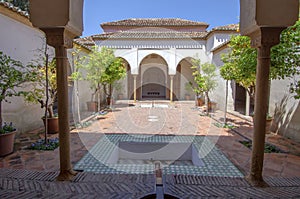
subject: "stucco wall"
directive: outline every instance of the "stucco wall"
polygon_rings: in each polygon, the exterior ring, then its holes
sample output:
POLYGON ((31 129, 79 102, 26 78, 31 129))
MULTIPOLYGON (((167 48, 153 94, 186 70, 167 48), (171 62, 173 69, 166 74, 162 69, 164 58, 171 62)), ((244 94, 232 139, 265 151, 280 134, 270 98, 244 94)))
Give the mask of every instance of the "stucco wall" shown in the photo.
MULTIPOLYGON (((220 73, 220 69, 223 64, 222 60, 221 59, 222 54, 227 53, 228 51, 228 49, 223 49, 213 54, 212 64, 213 64, 217 66, 217 71, 216 71, 218 76, 216 79, 218 84, 216 88, 210 95, 212 100, 218 103, 217 104, 218 109, 223 110, 221 111, 225 110, 225 99, 224 101, 226 94, 226 81, 221 77, 220 73)), ((228 96, 227 100, 228 100, 227 106, 227 110, 234 110, 234 105, 233 107, 234 102, 233 95, 233 91, 230 84, 231 83, 229 80, 228 85, 228 96)))
MULTIPOLYGON (((10 56, 14 59, 20 61, 24 64, 37 59, 35 56, 39 49, 43 48, 44 37, 43 33, 38 30, 8 17, 0 13, 0 22, 1 26, 0 35, 0 43, 1 51, 10 56)), ((16 126, 19 132, 23 132, 34 129, 43 125, 41 119, 43 112, 39 105, 25 103, 21 97, 14 97, 9 99, 12 102, 10 103, 3 102, 3 120, 9 122, 13 122, 16 126)))
POLYGON ((271 82, 270 103, 270 112, 273 116, 274 113, 277 116, 273 119, 277 120, 279 117, 283 118, 278 122, 279 126, 278 133, 290 138, 291 138, 299 142, 300 142, 300 100, 295 100, 289 92, 289 88, 290 82, 287 78, 286 80, 274 80, 271 82), (284 102, 285 95, 288 99, 284 102), (279 105, 282 104, 282 106, 279 105))
MULTIPOLYGON (((5 13, 0 12, 0 22, 1 26, 0 33, 0 50, 14 59, 20 61, 25 65, 32 61, 43 60, 38 54, 42 54, 45 46, 45 37, 43 32, 31 26, 29 20, 24 16, 21 21, 15 19, 10 17, 15 15, 19 18, 21 17, 16 13, 11 13, 9 18, 5 13)), ((3 120, 15 124, 19 133, 29 131, 44 126, 41 118, 44 113, 43 109, 41 109, 39 104, 34 104, 26 102, 20 97, 9 97, 10 103, 3 102, 3 120)), ((80 90, 79 95, 81 99, 78 108, 83 111, 87 109, 85 103, 90 97, 91 90, 90 92, 87 82, 83 81, 78 84, 79 90, 80 90)), ((71 118, 75 116, 71 113, 75 113, 76 108, 74 105, 76 102, 73 95, 76 93, 72 91, 74 87, 69 87, 70 115, 71 118)), ((48 52, 50 56, 54 56, 54 49, 49 46, 48 52)), ((72 67, 72 56, 69 50, 68 56, 70 60, 70 64, 72 67)), ((30 89, 30 85, 27 85, 27 89, 30 89)), ((70 67, 69 74, 72 72, 70 67)))

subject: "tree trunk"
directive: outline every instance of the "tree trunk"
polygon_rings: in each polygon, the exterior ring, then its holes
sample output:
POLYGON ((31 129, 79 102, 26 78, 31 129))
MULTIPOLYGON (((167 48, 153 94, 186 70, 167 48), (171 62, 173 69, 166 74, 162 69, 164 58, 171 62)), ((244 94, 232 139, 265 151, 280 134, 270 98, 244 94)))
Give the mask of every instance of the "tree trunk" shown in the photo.
POLYGON ((2 114, 2 99, 0 102, 0 127, 1 129, 3 125, 2 114))
POLYGON ((226 89, 225 93, 226 91, 225 96, 225 101, 224 116, 224 127, 227 123, 227 111, 228 97, 228 80, 226 80, 226 89))
MULTIPOLYGON (((49 71, 48 62, 47 45, 45 47, 45 53, 46 61, 45 68, 46 66, 45 70, 46 74, 45 73, 46 79, 46 93, 45 108, 46 106, 44 114, 45 118, 45 129, 44 138, 45 136, 44 143, 47 144, 48 144, 48 140, 47 136, 48 132, 48 118, 47 113, 49 106, 48 108, 49 98, 49 84, 48 69, 49 71)), ((50 114, 49 115, 50 117, 50 114)))
POLYGON ((101 84, 98 84, 98 95, 96 96, 98 96, 97 100, 98 102, 97 111, 100 112, 101 108, 101 84))
POLYGON ((109 101, 110 108, 112 105, 112 91, 113 87, 112 89, 112 84, 109 84, 109 97, 110 103, 109 101))
POLYGON ((48 105, 47 111, 48 109, 49 117, 49 118, 53 118, 54 117, 53 106, 54 105, 50 105, 49 107, 48 105))
POLYGON ((209 92, 205 92, 205 93, 207 100, 207 115, 209 115, 209 111, 211 110, 211 106, 210 99, 208 93, 209 92))

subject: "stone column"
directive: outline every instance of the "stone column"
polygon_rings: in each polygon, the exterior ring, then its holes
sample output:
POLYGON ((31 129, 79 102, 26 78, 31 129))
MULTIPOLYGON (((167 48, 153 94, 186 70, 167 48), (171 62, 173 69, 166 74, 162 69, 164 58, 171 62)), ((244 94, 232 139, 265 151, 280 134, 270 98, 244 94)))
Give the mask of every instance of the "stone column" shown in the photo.
POLYGON ((250 183, 255 186, 263 187, 268 185, 264 181, 262 176, 264 156, 265 135, 266 119, 267 114, 269 93, 270 93, 269 86, 270 60, 270 50, 272 46, 279 43, 279 38, 282 28, 260 28, 260 30, 251 35, 251 43, 252 47, 258 48, 258 52, 256 78, 255 106, 254 115, 254 129, 252 150, 251 165, 250 173, 247 178, 250 183))
POLYGON ((46 34, 47 43, 55 48, 56 67, 58 98, 58 104, 59 126, 59 135, 60 173, 57 179, 61 181, 71 180, 77 173, 73 171, 70 159, 70 136, 69 121, 68 82, 68 72, 67 74, 68 67, 67 48, 72 47, 72 35, 66 32, 64 28, 54 28, 52 29, 42 29, 46 34))
POLYGON ((137 75, 133 75, 134 81, 134 102, 136 102, 137 96, 137 75))
POLYGON ((174 75, 170 75, 170 102, 173 102, 173 85, 174 75))

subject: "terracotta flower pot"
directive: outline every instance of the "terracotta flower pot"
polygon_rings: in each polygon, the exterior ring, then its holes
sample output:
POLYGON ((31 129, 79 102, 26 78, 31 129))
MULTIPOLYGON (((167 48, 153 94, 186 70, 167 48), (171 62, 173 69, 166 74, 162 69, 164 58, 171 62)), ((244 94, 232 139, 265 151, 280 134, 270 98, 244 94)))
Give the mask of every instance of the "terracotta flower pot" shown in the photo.
POLYGON ((189 96, 191 95, 185 94, 185 100, 190 100, 191 97, 189 96))
POLYGON ((209 102, 208 105, 208 111, 213 112, 216 110, 217 103, 215 102, 209 102))
POLYGON ((271 129, 272 120, 274 120, 272 118, 268 118, 267 120, 266 118, 266 134, 267 134, 271 133, 270 129, 271 129))
POLYGON ((9 154, 13 152, 14 146, 14 140, 16 132, 17 131, 13 131, 13 132, 2 134, 0 134, 0 156, 4 156, 9 154))
POLYGON ((123 94, 119 94, 118 96, 118 100, 123 100, 123 94))
POLYGON ((98 102, 92 101, 88 101, 90 102, 85 102, 87 103, 87 107, 88 111, 93 112, 97 112, 98 108, 98 102))
MULTIPOLYGON (((48 123, 48 127, 47 130, 48 128, 48 133, 50 134, 54 134, 59 132, 59 130, 58 117, 54 117, 56 118, 47 118, 48 123)), ((42 118, 44 123, 45 126, 45 118, 42 118)))
POLYGON ((196 98, 196 106, 203 106, 205 104, 205 100, 202 98, 196 98))

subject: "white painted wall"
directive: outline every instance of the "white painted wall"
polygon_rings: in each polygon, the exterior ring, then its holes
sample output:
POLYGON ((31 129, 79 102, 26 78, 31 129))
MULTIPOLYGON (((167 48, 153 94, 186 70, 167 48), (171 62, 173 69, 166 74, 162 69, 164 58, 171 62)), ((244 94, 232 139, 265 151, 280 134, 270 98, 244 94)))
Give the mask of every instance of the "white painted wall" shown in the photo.
POLYGON ((300 142, 300 100, 295 100, 289 92, 289 87, 290 83, 289 79, 284 79, 286 80, 274 80, 271 82, 270 101, 270 107, 269 109, 271 114, 274 114, 275 109, 276 109, 284 97, 285 95, 289 96, 287 103, 284 105, 284 109, 280 112, 284 112, 283 120, 278 124, 280 128, 278 133, 285 136, 297 141, 300 142))
MULTIPOLYGON (((0 22, 1 26, 0 33, 0 50, 14 59, 20 61, 24 64, 27 64, 31 61, 35 59, 36 60, 35 54, 37 54, 37 50, 43 48, 44 38, 44 34, 40 31, 27 25, 21 23, 1 14, 0 15, 0 22)), ((43 111, 38 104, 31 104, 25 103, 21 97, 14 97, 9 99, 12 103, 3 103, 3 117, 4 121, 11 122, 15 124, 17 128, 19 133, 34 129, 43 125, 41 118, 43 113, 43 111)))
MULTIPOLYGON (((224 101, 226 94, 226 82, 220 75, 220 69, 223 64, 222 60, 221 59, 222 54, 227 53, 228 51, 228 49, 224 49, 215 53, 213 56, 212 63, 213 64, 217 66, 217 73, 218 77, 216 78, 218 85, 214 91, 210 93, 211 100, 217 102, 217 108, 223 111, 224 109, 225 111, 225 99, 224 101)), ((227 100, 228 100, 227 106, 227 110, 234 110, 234 101, 232 92, 233 92, 231 87, 230 84, 230 80, 228 83, 228 96, 227 100)))
MULTIPOLYGON (((33 61, 42 59, 37 55, 44 51, 45 41, 45 37, 43 32, 31 26, 22 23, 0 13, 0 22, 1 26, 0 31, 0 50, 14 59, 20 61, 25 65, 33 61)), ((13 97, 9 99, 11 103, 3 103, 3 120, 9 122, 13 122, 20 133, 32 130, 44 126, 41 118, 44 113, 44 110, 40 108, 40 104, 33 104, 26 102, 20 97, 13 97)), ((85 101, 90 98, 90 92, 87 82, 82 81, 78 84, 80 99, 80 104, 78 108, 81 110, 86 110, 85 101)), ((54 49, 49 46, 48 52, 50 56, 54 56, 54 49)), ((70 108, 74 108, 73 106, 75 102, 70 95, 70 108)), ((70 64, 72 67, 72 56, 69 50, 68 56, 70 60, 70 64)), ((75 93, 70 90, 69 94, 75 93)), ((30 90, 30 87, 26 88, 30 90)))

